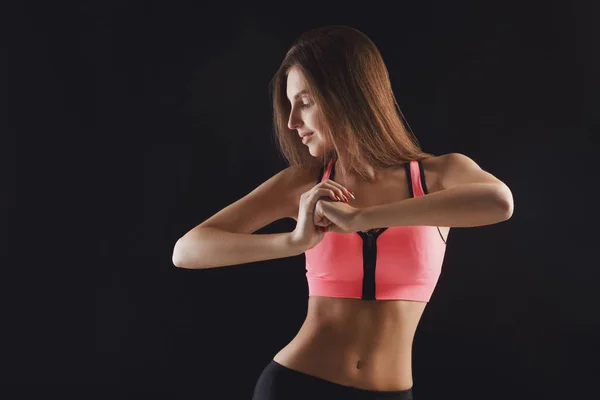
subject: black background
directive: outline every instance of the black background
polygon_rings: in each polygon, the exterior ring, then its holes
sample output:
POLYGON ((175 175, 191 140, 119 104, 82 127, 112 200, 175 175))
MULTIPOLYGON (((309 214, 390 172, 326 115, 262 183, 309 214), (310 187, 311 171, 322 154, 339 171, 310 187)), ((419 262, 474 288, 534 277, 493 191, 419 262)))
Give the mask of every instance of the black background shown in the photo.
MULTIPOLYGON (((388 66, 394 90, 406 118, 425 151, 437 154, 460 151, 510 186, 516 207, 512 219, 497 225, 451 230, 442 276, 417 331, 414 344, 414 391, 417 399, 554 399, 588 397, 596 379, 599 336, 597 234, 593 190, 597 182, 592 134, 598 133, 598 6, 588 2, 547 2, 417 1, 340 3, 290 2, 270 5, 152 1, 14 2, 7 27, 7 128, 3 155, 6 253, 3 305, 3 383, 75 385, 86 384, 84 398, 107 392, 106 398, 143 398, 153 392, 163 398, 250 399, 256 378, 275 353, 292 339, 305 317, 307 294, 303 256, 206 270, 180 270, 171 263, 173 245, 179 237, 286 166, 272 140, 271 106, 268 83, 291 43, 301 32, 326 24, 346 24, 362 30, 377 44, 388 66)), ((295 221, 282 219, 259 233, 292 231, 295 221)))

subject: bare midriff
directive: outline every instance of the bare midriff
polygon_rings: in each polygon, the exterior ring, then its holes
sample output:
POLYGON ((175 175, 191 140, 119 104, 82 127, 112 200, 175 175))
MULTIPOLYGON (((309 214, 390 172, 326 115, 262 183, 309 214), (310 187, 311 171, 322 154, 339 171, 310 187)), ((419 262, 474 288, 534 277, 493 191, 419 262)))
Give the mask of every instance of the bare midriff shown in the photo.
POLYGON ((367 300, 310 296, 308 302, 307 316, 299 331, 292 341, 277 353, 273 359, 284 366, 335 383, 367 390, 390 391, 408 390, 413 386, 411 362, 412 358, 412 345, 417 326, 427 303, 401 300, 367 300))

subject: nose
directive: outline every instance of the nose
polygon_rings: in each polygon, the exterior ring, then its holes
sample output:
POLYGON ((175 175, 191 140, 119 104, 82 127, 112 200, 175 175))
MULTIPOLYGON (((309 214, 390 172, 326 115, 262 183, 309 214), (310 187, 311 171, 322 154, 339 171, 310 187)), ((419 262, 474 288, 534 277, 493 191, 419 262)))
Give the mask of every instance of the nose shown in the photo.
POLYGON ((302 126, 303 123, 300 117, 296 111, 296 109, 292 109, 288 120, 288 128, 291 130, 298 129, 298 127, 302 126))

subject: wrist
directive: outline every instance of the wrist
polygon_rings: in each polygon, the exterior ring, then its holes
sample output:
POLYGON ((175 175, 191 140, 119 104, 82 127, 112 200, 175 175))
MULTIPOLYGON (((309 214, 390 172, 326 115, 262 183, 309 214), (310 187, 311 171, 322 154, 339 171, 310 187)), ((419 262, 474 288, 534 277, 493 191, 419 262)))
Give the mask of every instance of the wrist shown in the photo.
POLYGON ((370 229, 367 225, 368 216, 368 212, 369 208, 362 208, 356 209, 352 219, 352 231, 366 231, 370 229))
POLYGON ((295 231, 291 231, 293 232, 288 232, 286 236, 287 245, 290 250, 291 251, 293 256, 302 254, 306 251, 308 247, 304 245, 296 238, 295 231))

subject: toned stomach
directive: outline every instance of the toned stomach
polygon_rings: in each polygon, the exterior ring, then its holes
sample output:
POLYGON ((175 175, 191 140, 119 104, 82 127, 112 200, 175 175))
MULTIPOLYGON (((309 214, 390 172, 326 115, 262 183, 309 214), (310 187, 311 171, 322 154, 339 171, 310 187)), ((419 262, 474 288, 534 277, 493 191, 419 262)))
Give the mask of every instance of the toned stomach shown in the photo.
POLYGON ((413 387, 411 362, 413 338, 419 321, 427 303, 398 300, 367 300, 310 296, 308 302, 307 316, 299 331, 292 341, 273 357, 275 361, 289 368, 336 383, 361 389, 387 391, 407 390, 413 387))

